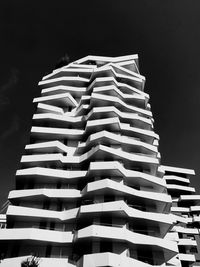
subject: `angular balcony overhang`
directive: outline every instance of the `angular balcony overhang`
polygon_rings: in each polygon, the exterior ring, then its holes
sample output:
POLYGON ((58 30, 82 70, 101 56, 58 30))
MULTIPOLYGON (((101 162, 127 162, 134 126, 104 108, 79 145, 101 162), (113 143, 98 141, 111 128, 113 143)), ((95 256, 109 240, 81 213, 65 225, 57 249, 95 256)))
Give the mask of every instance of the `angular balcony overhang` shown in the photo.
POLYGON ((111 97, 117 97, 127 104, 132 105, 136 105, 137 107, 144 108, 146 107, 148 100, 145 96, 137 94, 129 94, 121 92, 116 86, 117 85, 107 85, 109 86, 95 87, 93 89, 93 93, 95 93, 111 97))
POLYGON ((88 175, 89 176, 100 176, 105 178, 108 177, 118 177, 123 179, 129 183, 135 185, 133 184, 138 185, 142 187, 152 187, 155 191, 162 192, 166 189, 166 184, 164 180, 155 176, 150 175, 139 171, 127 170, 129 169, 124 168, 124 166, 117 161, 103 161, 101 162, 91 162, 89 166, 88 175))
POLYGON ((48 139, 46 140, 57 139, 62 139, 67 138, 71 140, 79 140, 82 136, 84 134, 84 130, 69 129, 65 128, 46 127, 40 127, 34 126, 31 128, 31 132, 32 136, 34 136, 38 138, 42 138, 43 140, 48 139))
POLYGON ((196 228, 190 228, 179 226, 173 226, 172 231, 174 231, 180 233, 186 234, 197 235, 199 234, 199 230, 196 228))
POLYGON ((93 73, 93 69, 87 68, 81 68, 81 66, 78 67, 80 68, 73 68, 67 67, 69 68, 64 67, 54 70, 53 72, 43 77, 42 80, 46 80, 58 78, 67 77, 79 77, 89 79, 92 73, 93 73))
POLYGON ((64 107, 68 106, 72 107, 76 107, 78 104, 77 102, 69 92, 65 93, 58 94, 47 96, 43 96, 35 98, 34 97, 33 103, 43 103, 43 102, 54 106, 61 107, 61 108, 64 107))
POLYGON ((84 128, 86 123, 83 117, 84 116, 73 117, 64 115, 47 113, 42 113, 40 114, 34 114, 33 118, 33 122, 35 122, 39 127, 38 123, 42 125, 42 126, 47 123, 53 127, 61 127, 59 128, 65 127, 67 128, 72 126, 77 129, 82 129, 84 128))
POLYGON ((196 240, 193 240, 189 238, 182 238, 178 240, 178 246, 184 246, 185 249, 188 250, 186 249, 191 249, 191 247, 197 247, 197 243, 196 240))
POLYGON ((141 116, 138 114, 126 112, 121 112, 120 110, 113 106, 106 106, 102 107, 93 107, 90 111, 85 117, 86 117, 86 120, 92 120, 103 119, 108 118, 119 117, 121 122, 130 124, 143 129, 149 130, 153 129, 153 124, 151 119, 145 118, 141 116))
POLYGON ((121 80, 125 81, 128 85, 136 87, 138 89, 143 91, 144 87, 145 79, 145 77, 137 73, 124 70, 123 72, 123 68, 118 67, 118 70, 116 65, 114 68, 114 65, 110 64, 108 64, 98 68, 95 68, 91 76, 91 80, 93 80, 100 77, 115 77, 116 80, 121 80), (116 71, 117 70, 119 71, 116 71))
POLYGON ((102 131, 104 130, 108 131, 117 132, 123 135, 130 137, 138 138, 138 139, 151 144, 153 143, 154 139, 159 139, 159 136, 152 131, 148 130, 140 129, 141 128, 132 127, 128 124, 122 123, 120 122, 119 118, 115 117, 113 118, 94 120, 92 120, 87 122, 85 131, 84 135, 87 137, 89 135, 98 131, 102 131))
POLYGON ((145 207, 151 211, 153 210, 157 210, 159 212, 168 212, 171 205, 171 198, 169 195, 162 193, 150 192, 141 190, 137 190, 133 188, 129 187, 118 182, 113 181, 109 179, 104 179, 102 180, 101 180, 89 183, 87 185, 81 192, 82 194, 85 198, 90 196, 103 195, 108 195, 121 196, 126 198, 130 203, 134 203, 135 206, 140 205, 144 207, 145 207))
MULTIPOLYGON (((140 73, 138 67, 138 65, 137 65, 135 60, 127 60, 125 61, 119 62, 117 63, 117 67, 119 66, 124 69, 128 70, 132 72, 138 73, 138 74, 140 73)), ((116 67, 116 64, 115 65, 116 67)))
POLYGON ((86 91, 90 92, 92 91, 94 87, 102 87, 110 85, 114 85, 119 88, 122 92, 126 93, 133 94, 133 93, 145 96, 147 98, 149 98, 149 95, 140 90, 133 86, 131 86, 123 82, 119 82, 113 77, 99 77, 101 78, 97 78, 88 86, 88 90, 86 91))
MULTIPOLYGON (((92 69, 97 68, 97 65, 93 64, 81 64, 81 68, 87 69, 91 69, 94 70, 92 69)), ((74 68, 80 68, 80 64, 77 64, 75 61, 70 63, 66 66, 63 67, 65 68, 69 68, 67 67, 74 68)))
POLYGON ((181 215, 172 214, 172 216, 173 216, 175 221, 179 222, 186 225, 193 222, 193 219, 192 218, 180 216, 181 215))
POLYGON ((97 144, 99 144, 107 146, 111 146, 120 145, 121 149, 126 152, 130 153, 134 153, 141 154, 148 156, 157 157, 158 155, 158 151, 156 146, 149 144, 146 143, 139 140, 117 134, 107 131, 104 130, 90 135, 86 141, 85 143, 79 143, 79 144, 76 150, 76 154, 83 154, 97 144))
POLYGON ((63 85, 60 85, 51 87, 43 89, 42 88, 41 94, 45 96, 55 94, 59 94, 67 92, 71 94, 73 97, 77 97, 79 98, 86 93, 86 87, 78 87, 78 88, 74 86, 67 86, 63 85))
POLYGON ((191 254, 188 254, 180 253, 179 252, 178 257, 180 261, 188 262, 192 263, 197 261, 196 260, 195 255, 191 254))
POLYGON ((175 175, 180 174, 191 175, 195 175, 195 174, 194 170, 190 169, 181 168, 169 166, 162 165, 163 170, 166 172, 174 173, 175 175))
POLYGON ((42 188, 40 189, 30 189, 16 190, 10 191, 8 198, 11 202, 14 199, 26 200, 28 201, 29 200, 39 201, 43 200, 47 198, 64 200, 73 201, 76 199, 80 199, 82 196, 82 195, 79 190, 73 189, 54 189, 46 188, 42 188))
POLYGON ((174 175, 164 175, 164 179, 168 182, 171 183, 168 181, 173 181, 173 185, 174 183, 180 185, 186 184, 188 186, 190 184, 190 180, 188 178, 184 178, 174 175))
POLYGON ((82 66, 82 64, 87 64, 91 62, 91 61, 94 62, 99 63, 101 65, 106 64, 111 62, 114 63, 119 63, 126 62, 132 60, 137 64, 138 62, 138 55, 136 54, 132 55, 123 56, 115 57, 111 57, 99 56, 95 56, 91 55, 87 56, 75 61, 74 63, 79 64, 77 65, 82 66))
MULTIPOLYGON (((170 241, 163 239, 149 236, 132 232, 124 228, 120 228, 104 226, 91 225, 91 226, 82 229, 77 232, 76 237, 76 242, 79 242, 83 240, 109 240, 115 242, 127 242, 131 249, 132 248, 147 250, 151 249, 153 251, 160 252, 164 254, 164 257, 166 261, 173 257, 174 256, 178 253, 178 250, 176 242, 170 241)), ((160 263, 160 264, 164 262, 161 262, 164 259, 160 259, 160 263)))
POLYGON ((171 207, 171 212, 174 213, 182 214, 183 213, 189 213, 190 211, 190 209, 185 207, 171 207))
POLYGON ((32 167, 34 168, 29 168, 17 170, 16 175, 17 182, 19 181, 23 182, 27 182, 27 179, 31 179, 37 183, 41 182, 42 181, 49 183, 56 183, 59 181, 67 181, 67 183, 73 183, 76 181, 86 177, 87 173, 87 171, 83 171, 77 170, 76 171, 70 170, 65 170, 48 168, 38 167, 32 167))
POLYGON ((92 147, 91 150, 80 156, 63 156, 63 153, 46 154, 26 155, 22 156, 21 161, 22 164, 28 166, 43 165, 45 162, 49 164, 56 164, 56 166, 60 167, 64 164, 80 164, 85 162, 89 160, 106 160, 104 161, 113 160, 123 160, 123 163, 129 166, 129 164, 132 168, 136 167, 140 167, 148 170, 152 173, 156 172, 159 161, 157 158, 149 157, 142 154, 138 155, 126 152, 116 149, 112 148, 102 145, 97 145, 96 147, 92 147))
POLYGON ((181 195, 179 199, 179 202, 180 200, 181 204, 190 205, 190 206, 194 205, 198 205, 200 202, 200 195, 181 195))
MULTIPOLYGON (((44 229, 28 228, 16 228, 14 229, 0 229, 0 241, 8 241, 12 242, 17 241, 35 241, 36 243, 41 242, 55 243, 60 244, 71 244, 73 240, 73 236, 72 232, 65 232, 57 231, 53 230, 53 231, 44 229)), ((30 243, 33 244, 33 242, 30 243)))
MULTIPOLYGON (((121 100, 117 97, 105 95, 98 93, 92 93, 91 96, 90 107, 100 107, 109 106, 113 106, 119 109, 120 111, 125 112, 137 113, 145 117, 152 117, 152 112, 143 108, 139 108, 136 106, 127 104, 122 100, 121 100)), ((135 97, 134 101, 138 101, 137 97, 135 97)))
POLYGON ((51 86, 53 87, 56 86, 63 85, 68 86, 85 87, 87 86, 90 79, 88 79, 80 77, 70 76, 72 77, 67 77, 55 78, 47 80, 40 81, 38 85, 39 85, 41 89, 48 88, 51 86))
POLYGON ((190 212, 196 213, 195 212, 199 213, 200 211, 200 205, 194 205, 196 206, 191 206, 190 208, 190 212))
POLYGON ((26 145, 25 150, 29 153, 61 153, 74 154, 76 148, 67 146, 65 145, 61 142, 57 140, 53 141, 50 141, 26 145))
POLYGON ((158 266, 156 265, 151 265, 147 263, 140 261, 136 259, 124 256, 125 255, 116 254, 109 252, 105 252, 103 253, 95 253, 83 255, 79 261, 78 262, 78 267, 83 261, 83 267, 94 267, 103 266, 122 267, 128 267, 132 266, 143 267, 149 267, 158 266))
POLYGON ((130 61, 115 63, 109 63, 108 65, 112 66, 112 67, 116 73, 118 73, 124 75, 134 76, 139 77, 145 81, 146 80, 145 76, 141 75, 137 67, 137 66, 133 60, 128 60, 130 61), (130 68, 131 67, 133 68, 130 68))
POLYGON ((42 103, 38 103, 36 112, 37 114, 40 113, 38 114, 45 113, 49 113, 54 114, 63 115, 64 113, 63 109, 52 105, 42 103))
POLYGON ((145 225, 148 227, 158 227, 159 231, 151 235, 157 236, 164 237, 171 227, 174 222, 175 222, 174 217, 169 214, 158 213, 148 212, 142 211, 132 207, 128 206, 124 201, 120 200, 120 201, 109 202, 89 204, 90 205, 83 205, 80 207, 79 216, 79 220, 82 219, 88 220, 86 219, 90 217, 101 216, 108 216, 124 218, 126 219, 126 221, 134 223, 135 226, 145 225))
POLYGON ((184 186, 173 184, 167 184, 167 188, 169 191, 170 192, 177 192, 181 194, 195 193, 195 189, 194 187, 184 186))
POLYGON ((170 215, 166 214, 145 212, 129 207, 124 201, 115 201, 117 202, 99 203, 87 205, 84 205, 79 208, 77 208, 61 211, 46 210, 42 209, 10 205, 7 211, 7 218, 8 222, 15 221, 40 222, 42 218, 48 221, 54 221, 58 223, 68 222, 76 220, 88 220, 88 218, 95 218, 95 216, 105 216, 112 215, 112 217, 119 217, 124 218, 130 222, 134 223, 135 227, 145 223, 146 227, 158 227, 159 231, 149 235, 164 237, 167 232, 173 223, 173 219, 170 215))
POLYGON ((77 208, 61 211, 47 210, 36 208, 25 207, 19 206, 10 205, 7 211, 7 214, 8 222, 12 221, 35 222, 39 222, 42 220, 40 219, 47 221, 54 221, 58 223, 68 222, 76 220, 78 217, 79 212, 79 208, 77 208))

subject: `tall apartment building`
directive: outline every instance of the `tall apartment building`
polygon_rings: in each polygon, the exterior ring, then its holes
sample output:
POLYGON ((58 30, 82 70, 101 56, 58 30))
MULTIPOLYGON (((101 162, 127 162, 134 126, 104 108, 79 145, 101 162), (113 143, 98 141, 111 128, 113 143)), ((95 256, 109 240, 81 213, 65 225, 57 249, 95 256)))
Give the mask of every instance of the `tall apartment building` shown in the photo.
POLYGON ((158 149, 159 137, 154 131, 152 114, 149 102, 149 95, 144 92, 145 77, 139 74, 137 55, 113 57, 88 56, 55 70, 43 78, 39 85, 41 89, 41 96, 34 99, 37 108, 33 118, 33 124, 30 135, 30 143, 26 145, 24 154, 21 159, 20 169, 16 172, 16 189, 9 193, 10 204, 7 211, 7 229, 0 229, 0 250, 4 258, 0 266, 19 266, 23 259, 30 255, 40 256, 40 266, 79 267, 126 267, 135 266, 139 267, 158 266, 189 266, 195 262, 195 256, 189 255, 188 251, 196 252, 196 244, 194 238, 198 233, 198 216, 192 218, 190 214, 197 214, 200 208, 192 206, 198 198, 190 194, 194 191, 189 185, 187 174, 194 174, 189 171, 160 165, 160 155, 158 149))

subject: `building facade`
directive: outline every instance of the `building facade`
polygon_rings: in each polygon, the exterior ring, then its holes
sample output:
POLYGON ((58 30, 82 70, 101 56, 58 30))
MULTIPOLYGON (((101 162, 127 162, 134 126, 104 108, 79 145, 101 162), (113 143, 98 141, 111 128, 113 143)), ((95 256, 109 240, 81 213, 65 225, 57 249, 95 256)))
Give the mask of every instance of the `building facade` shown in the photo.
POLYGON ((0 229, 0 245, 1 253, 4 257, 0 266, 20 266, 22 260, 31 255, 36 255, 41 259, 40 266, 92 267, 103 266, 124 267, 135 266, 139 267, 158 266, 191 266, 196 260, 197 244, 195 239, 198 234, 198 215, 199 208, 194 207, 198 200, 198 196, 192 195, 194 191, 189 185, 188 175, 193 174, 192 170, 184 170, 160 165, 160 154, 158 150, 159 137, 154 131, 152 114, 148 94, 144 92, 145 77, 139 73, 137 55, 113 57, 88 56, 55 70, 43 78, 39 85, 41 89, 41 96, 34 99, 37 108, 33 118, 33 124, 30 135, 30 143, 26 145, 24 154, 21 159, 20 169, 16 173, 16 189, 10 192, 8 198, 10 202, 7 212, 7 229, 0 229))

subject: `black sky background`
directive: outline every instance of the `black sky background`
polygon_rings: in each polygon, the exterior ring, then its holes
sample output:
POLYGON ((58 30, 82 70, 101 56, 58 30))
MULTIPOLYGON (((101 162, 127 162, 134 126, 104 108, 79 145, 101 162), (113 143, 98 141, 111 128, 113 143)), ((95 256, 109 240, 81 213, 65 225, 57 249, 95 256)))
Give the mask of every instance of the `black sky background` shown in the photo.
POLYGON ((0 204, 6 201, 9 190, 14 189, 15 173, 19 165, 20 159, 25 145, 28 141, 34 107, 31 100, 40 94, 37 84, 42 77, 53 69, 56 63, 65 53, 69 54, 71 61, 90 54, 113 56, 132 54, 139 54, 141 74, 146 75, 146 84, 145 91, 150 94, 150 101, 155 121, 155 130, 161 137, 159 149, 162 157, 162 164, 196 169, 196 177, 192 179, 192 185, 196 185, 196 190, 200 193, 200 93, 200 0, 195 0, 164 0, 126 0, 56 1, 16 1, 2 0, 0 4, 0 153, 0 204))

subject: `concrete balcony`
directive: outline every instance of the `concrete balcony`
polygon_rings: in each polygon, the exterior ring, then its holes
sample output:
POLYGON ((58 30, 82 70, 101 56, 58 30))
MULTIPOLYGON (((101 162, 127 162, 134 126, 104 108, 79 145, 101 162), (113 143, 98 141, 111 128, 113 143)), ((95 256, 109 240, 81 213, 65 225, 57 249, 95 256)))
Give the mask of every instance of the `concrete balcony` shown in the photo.
POLYGON ((34 114, 33 118, 33 122, 39 126, 39 125, 43 125, 46 123, 47 123, 52 127, 61 127, 59 128, 65 127, 67 128, 72 126, 76 129, 84 129, 86 123, 83 119, 83 116, 74 117, 69 115, 68 114, 68 113, 63 115, 47 113, 42 113, 38 114, 34 114))
POLYGON ((86 120, 90 119, 97 119, 113 117, 119 117, 120 119, 120 121, 127 123, 131 123, 137 127, 140 128, 148 130, 151 130, 153 127, 152 119, 145 118, 136 113, 124 112, 120 111, 119 109, 114 106, 106 106, 102 107, 93 107, 85 117, 86 120))
POLYGON ((120 91, 124 92, 125 93, 133 94, 137 94, 147 97, 145 98, 149 98, 149 95, 146 93, 140 90, 135 87, 128 84, 123 81, 118 81, 114 78, 116 77, 98 77, 100 78, 96 78, 88 87, 88 92, 92 92, 90 91, 94 89, 92 88, 108 86, 109 85, 113 85, 120 89, 120 91))
POLYGON ((42 103, 38 103, 36 113, 48 113, 62 115, 64 114, 64 112, 63 108, 61 108, 51 105, 42 103))
POLYGON ((104 72, 103 78, 104 77, 109 76, 107 77, 112 77, 119 82, 128 84, 128 85, 133 87, 143 92, 145 80, 144 77, 136 73, 131 73, 134 74, 130 76, 130 74, 127 75, 127 73, 125 74, 126 75, 115 72, 115 70, 111 66, 106 67, 108 66, 97 69, 95 69, 93 74, 91 78, 95 80, 102 77, 100 72, 104 72), (106 69, 107 67, 107 71, 106 69))
POLYGON ((146 109, 146 105, 148 101, 149 100, 142 95, 136 94, 125 94, 118 89, 115 85, 108 85, 106 86, 99 87, 95 88, 94 86, 93 90, 93 94, 96 94, 101 95, 102 98, 103 94, 105 98, 109 97, 109 99, 112 99, 112 97, 117 98, 123 102, 124 104, 140 108, 145 109, 146 109))
POLYGON ((151 209, 155 210, 156 208, 157 212, 161 212, 165 211, 169 209, 171 204, 171 198, 169 195, 162 193, 151 192, 139 190, 134 189, 117 182, 113 181, 109 179, 105 179, 101 180, 89 183, 87 185, 82 191, 82 192, 85 196, 101 194, 112 194, 126 197, 130 199, 130 203, 135 202, 145 206, 148 210, 149 207, 151 212, 152 211, 151 209))
POLYGON ((16 190, 10 191, 8 198, 8 199, 12 200, 13 199, 28 199, 37 201, 46 198, 53 198, 58 199, 56 198, 63 199, 74 199, 81 198, 82 196, 79 190, 73 189, 53 189, 43 188, 41 189, 30 189, 16 190))
POLYGON ((199 230, 196 228, 189 228, 178 226, 174 226, 172 229, 172 231, 179 232, 177 233, 190 234, 197 235, 199 234, 199 230))
POLYGON ((123 177, 123 179, 129 183, 134 185, 135 184, 139 185, 142 187, 151 187, 153 192, 153 190, 154 190, 158 192, 163 192, 166 187, 166 185, 165 180, 155 176, 145 173, 138 171, 131 170, 124 168, 124 167, 120 162, 116 161, 102 161, 98 162, 91 162, 89 167, 89 171, 88 175, 98 175, 105 177, 105 176, 114 177, 123 177))
POLYGON ((108 64, 100 66, 97 67, 99 68, 94 68, 94 70, 91 77, 92 81, 94 78, 101 77, 108 77, 112 76, 113 77, 118 78, 126 76, 132 78, 132 79, 143 80, 145 83, 145 77, 138 73, 137 68, 135 68, 136 72, 134 71, 129 70, 125 68, 124 68, 118 64, 108 63, 108 64))
POLYGON ((76 77, 76 76, 84 78, 89 79, 92 73, 93 73, 93 69, 89 68, 81 68, 79 65, 79 68, 77 68, 63 67, 55 70, 51 73, 43 77, 42 80, 46 80, 58 78, 67 77, 76 77))
POLYGON ((141 154, 136 154, 125 152, 121 150, 102 145, 97 145, 96 147, 92 147, 89 151, 79 156, 68 155, 64 157, 62 153, 47 154, 25 155, 21 159, 21 163, 27 166, 32 166, 39 165, 39 166, 43 163, 47 162, 56 163, 58 166, 64 164, 80 164, 83 162, 90 160, 90 161, 94 160, 123 160, 124 164, 134 166, 141 167, 145 169, 149 170, 149 172, 155 175, 156 173, 159 162, 158 158, 149 157, 145 155, 141 154))
MULTIPOLYGON (((131 60, 135 62, 136 65, 138 60, 138 55, 136 54, 133 55, 130 55, 115 57, 97 56, 91 55, 86 56, 80 59, 75 61, 74 63, 78 64, 79 67, 82 67, 82 64, 87 64, 92 61, 92 62, 96 62, 95 66, 98 63, 102 63, 103 65, 109 63, 115 63, 119 64, 122 63, 126 63, 126 62, 131 60)), ((91 66, 90 64, 89 66, 91 66)))
POLYGON ((71 140, 80 140, 83 134, 84 134, 84 130, 70 129, 63 128, 47 127, 39 127, 33 126, 31 129, 31 131, 32 135, 40 139, 41 137, 44 141, 45 139, 49 140, 54 139, 54 140, 58 139, 62 139, 67 138, 71 140))
POLYGON ((118 66, 122 67, 123 69, 128 70, 132 72, 138 73, 138 74, 140 73, 138 67, 138 63, 135 62, 137 61, 131 60, 125 60, 127 61, 118 62, 117 65, 118 66))
MULTIPOLYGON (((155 266, 138 260, 133 258, 127 257, 123 255, 120 255, 112 253, 106 252, 108 253, 96 253, 84 255, 78 262, 77 265, 77 267, 94 267, 103 266, 122 267, 128 267, 132 266, 143 267, 150 267, 155 266)), ((154 265, 157 266, 159 265, 154 265)))
POLYGON ((137 94, 130 94, 121 92, 115 85, 107 85, 109 86, 104 86, 95 88, 94 86, 93 91, 95 94, 99 94, 111 97, 116 97, 125 103, 130 105, 139 107, 145 109, 148 99, 149 98, 145 98, 145 96, 137 94))
POLYGON ((127 75, 139 77, 143 79, 145 82, 145 76, 141 75, 138 69, 136 62, 132 60, 127 60, 127 61, 115 63, 108 63, 107 65, 113 66, 112 67, 117 73, 127 75))
POLYGON ((177 220, 175 221, 180 222, 187 225, 188 223, 192 223, 193 221, 192 217, 188 218, 190 217, 186 217, 179 215, 177 215, 173 214, 174 218, 174 220, 177 220))
POLYGON ((78 208, 60 211, 47 210, 35 208, 9 205, 7 212, 8 221, 13 220, 18 221, 27 221, 38 222, 42 219, 47 221, 51 220, 62 223, 77 220, 79 219, 95 218, 95 216, 107 215, 107 216, 111 214, 118 217, 124 218, 130 222, 134 222, 135 226, 140 225, 145 222, 148 227, 153 227, 159 229, 159 231, 150 233, 150 235, 164 237, 166 233, 174 222, 173 217, 168 214, 157 213, 147 212, 141 211, 132 207, 130 207, 123 201, 117 201, 113 202, 97 203, 95 204, 83 205, 78 208))
POLYGON ((16 240, 32 240, 40 242, 44 242, 68 244, 72 243, 73 239, 73 234, 70 232, 65 232, 46 230, 42 229, 30 228, 18 228, 14 229, 0 229, 0 241, 8 241, 13 242, 16 240))
POLYGON ((190 181, 188 178, 185 178, 174 175, 164 175, 164 179, 167 181, 173 181, 173 183, 177 184, 181 183, 181 184, 185 183, 183 184, 189 185, 190 181))
POLYGON ((197 213, 199 214, 200 210, 200 206, 198 205, 196 206, 191 206, 190 208, 190 212, 193 212, 194 214, 197 213))
POLYGON ((181 261, 191 262, 191 263, 196 261, 195 256, 196 255, 190 254, 186 254, 180 253, 179 252, 178 257, 181 261))
POLYGON ((31 178, 32 179, 36 182, 41 182, 41 180, 44 181, 52 183, 59 180, 68 181, 78 180, 83 177, 83 178, 86 177, 87 173, 87 171, 83 171, 77 170, 76 171, 70 170, 65 170, 48 168, 36 167, 32 167, 34 168, 29 168, 18 170, 17 169, 16 176, 17 180, 25 180, 25 182, 29 179, 31 178))
POLYGON ((183 175, 195 175, 195 173, 193 169, 180 168, 176 167, 162 165, 163 170, 166 172, 174 173, 172 174, 175 175, 180 174, 180 176, 183 175))
POLYGON ((157 134, 150 130, 141 129, 139 128, 130 126, 130 124, 122 123, 120 122, 119 118, 115 117, 112 118, 95 120, 93 121, 88 121, 86 125, 86 129, 85 130, 86 134, 90 134, 99 131, 107 130, 108 131, 117 131, 121 133, 123 135, 138 138, 142 141, 146 142, 147 143, 153 144, 154 139, 159 139, 159 137, 157 134))
POLYGON ((151 247, 152 251, 159 251, 163 253, 166 261, 167 260, 168 260, 174 256, 178 253, 178 248, 176 242, 170 241, 163 239, 140 234, 132 232, 124 228, 120 228, 104 226, 91 225, 91 226, 82 229, 77 232, 76 237, 76 242, 78 242, 82 240, 90 240, 88 239, 97 240, 111 240, 114 242, 126 242, 128 243, 130 247, 145 246, 143 247, 147 249, 151 247))
POLYGON ((109 215, 111 214, 115 216, 119 216, 121 218, 126 218, 126 220, 130 222, 134 222, 137 225, 141 225, 145 222, 146 225, 150 227, 152 226, 155 227, 157 226, 159 230, 161 231, 156 233, 150 234, 155 236, 160 235, 160 237, 164 237, 166 233, 174 222, 174 218, 171 215, 167 214, 148 212, 142 211, 132 207, 128 205, 123 201, 114 201, 116 202, 111 202, 99 203, 82 206, 80 208, 79 215, 80 213, 80 218, 85 217, 85 218, 97 215, 97 216, 104 215, 109 215))
POLYGON ((180 214, 185 213, 189 213, 190 212, 190 208, 180 207, 171 207, 171 212, 174 213, 179 213, 180 214))
POLYGON ((43 89, 42 88, 41 94, 45 96, 54 94, 58 94, 67 92, 71 94, 74 97, 82 98, 80 97, 86 93, 86 87, 78 87, 78 90, 77 87, 73 86, 57 85, 59 86, 54 86, 43 89))
POLYGON ((183 246, 187 248, 189 248, 195 246, 196 248, 197 244, 196 240, 193 240, 189 238, 181 238, 183 239, 179 239, 178 242, 178 246, 183 246))
POLYGON ((105 95, 97 93, 92 93, 91 96, 91 101, 90 103, 91 107, 106 106, 113 106, 117 108, 121 111, 124 112, 128 112, 137 113, 145 117, 152 117, 152 113, 144 108, 139 108, 133 105, 126 104, 125 102, 117 97, 105 95))
POLYGON ((38 143, 26 145, 25 149, 26 149, 27 152, 32 153, 66 153, 69 155, 73 155, 77 148, 76 147, 72 147, 64 145, 63 143, 57 140, 55 141, 50 141, 38 143))
POLYGON ((77 102, 70 93, 60 93, 62 94, 58 94, 47 96, 43 96, 35 98, 34 97, 33 103, 44 102, 48 104, 63 108, 67 107, 65 106, 75 107, 79 104, 77 102))
POLYGON ((200 195, 196 195, 196 194, 194 195, 181 195, 179 199, 180 202, 181 200, 181 202, 186 204, 186 205, 190 204, 190 206, 194 205, 198 205, 200 202, 200 195))
POLYGON ((149 144, 146 143, 136 139, 131 138, 126 136, 120 135, 103 130, 103 131, 98 132, 90 135, 86 141, 85 143, 80 143, 77 147, 77 153, 81 153, 82 154, 87 150, 98 143, 98 144, 107 145, 120 145, 121 149, 127 152, 134 153, 140 153, 145 154, 156 157, 158 154, 158 150, 156 146, 149 144))
POLYGON ((41 89, 48 88, 50 86, 66 85, 66 86, 70 85, 68 86, 85 87, 89 83, 90 79, 80 77, 76 76, 67 76, 69 77, 64 77, 54 78, 46 80, 44 80, 40 81, 38 85, 39 85, 41 89))
POLYGON ((66 222, 74 220, 78 217, 79 208, 77 208, 61 211, 57 211, 40 209, 27 207, 17 206, 11 205, 8 207, 7 214, 8 220, 13 220, 17 221, 18 220, 25 221, 40 222, 41 218, 47 221, 52 220, 58 222, 66 222))
POLYGON ((195 189, 194 187, 184 186, 179 185, 175 184, 167 184, 167 188, 169 191, 176 192, 180 192, 180 194, 189 193, 189 192, 191 193, 195 193, 195 189))

